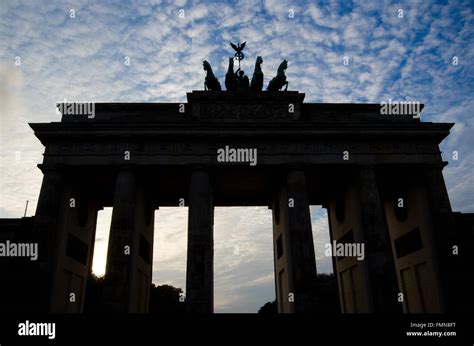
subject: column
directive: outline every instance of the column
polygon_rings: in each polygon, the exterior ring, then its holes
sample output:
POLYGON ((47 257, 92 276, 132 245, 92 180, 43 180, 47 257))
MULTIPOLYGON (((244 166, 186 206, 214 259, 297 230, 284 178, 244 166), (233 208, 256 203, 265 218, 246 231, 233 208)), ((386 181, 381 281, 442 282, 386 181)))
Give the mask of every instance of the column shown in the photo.
POLYGON ((55 257, 57 261, 53 269, 54 277, 51 291, 52 297, 50 308, 51 312, 58 313, 79 313, 83 311, 88 276, 91 271, 98 208, 88 187, 88 182, 80 182, 78 177, 70 177, 70 181, 77 181, 77 183, 68 183, 64 190, 65 207, 58 223, 58 239, 55 257))
POLYGON ((213 313, 213 219, 214 209, 212 201, 212 191, 209 176, 204 170, 197 170, 192 173, 189 193, 188 236, 187 268, 186 279, 186 302, 188 311, 200 313, 213 313))
POLYGON ((273 205, 274 260, 275 266, 275 277, 278 311, 281 313, 310 312, 314 310, 315 306, 316 265, 309 208, 307 197, 305 177, 303 171, 291 170, 288 174, 278 193, 273 205))
MULTIPOLYGON (((326 209, 328 218, 329 238, 329 243, 333 245, 334 237, 334 227, 332 222, 331 211, 331 203, 329 200, 324 203, 323 203, 322 207, 326 209)), ((341 284, 340 280, 339 275, 336 258, 335 256, 331 256, 332 268, 335 280, 336 280, 336 286, 339 291, 339 307, 343 306, 342 305, 341 298, 341 284)))
POLYGON ((130 168, 124 168, 118 173, 116 185, 108 250, 104 290, 103 294, 106 310, 117 312, 148 312, 149 288, 151 283, 152 247, 150 241, 153 236, 153 217, 146 217, 147 212, 146 208, 153 209, 153 206, 146 206, 144 188, 139 185, 135 174, 130 168))
POLYGON ((442 167, 433 167, 425 170, 424 178, 427 191, 428 203, 431 214, 433 229, 433 236, 438 260, 437 263, 439 270, 439 278, 441 282, 441 287, 440 292, 442 311, 450 311, 455 309, 456 299, 459 295, 457 285, 449 285, 449 283, 459 279, 458 266, 455 255, 453 255, 453 246, 457 245, 460 253, 463 249, 463 244, 458 243, 456 233, 456 227, 446 187, 442 173, 442 167))
POLYGON ((384 184, 385 196, 384 200, 386 219, 391 239, 399 290, 404 296, 402 305, 404 313, 436 313, 443 312, 443 304, 441 299, 438 260, 435 238, 434 225, 430 210, 429 200, 425 186, 425 179, 415 166, 405 170, 392 170, 389 174, 385 171, 384 184), (405 177, 410 176, 409 180, 399 177, 405 177))
POLYGON ((53 268, 57 260, 55 257, 58 232, 58 225, 63 205, 62 195, 63 191, 63 180, 60 172, 54 168, 40 166, 43 172, 43 179, 36 210, 34 224, 34 237, 38 240, 39 244, 38 252, 40 264, 40 270, 45 276, 41 281, 40 293, 41 303, 41 309, 44 311, 49 311, 53 278, 53 268))
MULTIPOLYGON (((342 179, 336 175, 334 180, 326 181, 328 197, 328 214, 331 249, 335 241, 337 245, 354 245, 365 244, 364 237, 364 232, 360 225, 360 204, 356 187, 358 186, 352 182, 349 176, 342 179)), ((340 307, 342 313, 367 313, 373 311, 372 298, 369 279, 369 273, 367 261, 362 260, 359 253, 350 255, 338 254, 331 251, 334 273, 337 279, 340 307)))
POLYGON ((379 192, 375 173, 372 167, 364 167, 356 171, 356 181, 360 206, 360 224, 364 239, 365 245, 365 260, 368 267, 370 294, 372 298, 372 306, 370 310, 378 312, 400 311, 400 306, 397 300, 398 288, 389 232, 386 223, 384 210, 379 192))

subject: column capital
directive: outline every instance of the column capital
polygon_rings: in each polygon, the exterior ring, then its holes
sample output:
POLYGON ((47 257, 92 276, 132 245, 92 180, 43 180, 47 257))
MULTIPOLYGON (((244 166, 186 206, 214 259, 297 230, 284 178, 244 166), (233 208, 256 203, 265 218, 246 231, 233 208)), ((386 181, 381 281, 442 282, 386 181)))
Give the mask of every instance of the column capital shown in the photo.
POLYGON ((126 171, 131 171, 133 170, 133 166, 130 164, 122 164, 118 166, 118 170, 119 172, 126 171))
POLYGON ((353 170, 357 172, 371 170, 371 171, 375 171, 376 169, 376 165, 372 164, 360 164, 362 165, 357 165, 353 166, 353 170))
POLYGON ((293 171, 303 171, 305 170, 305 166, 303 164, 299 163, 292 163, 284 166, 286 170, 287 173, 289 173, 293 171))
POLYGON ((37 167, 44 173, 42 174, 49 173, 60 173, 61 171, 61 167, 56 165, 53 166, 49 165, 42 164, 38 164, 37 167))
POLYGON ((206 166, 202 165, 196 165, 198 166, 193 166, 190 171, 191 171, 191 175, 192 174, 196 172, 204 172, 208 173, 208 168, 206 166))
POLYGON ((288 171, 286 179, 287 184, 293 186, 294 188, 301 189, 306 189, 306 179, 305 174, 303 170, 293 169, 288 171))
POLYGON ((442 172, 444 168, 448 165, 448 162, 444 162, 444 161, 442 162, 425 165, 421 168, 421 171, 430 172, 434 172, 432 171, 438 172, 442 172))

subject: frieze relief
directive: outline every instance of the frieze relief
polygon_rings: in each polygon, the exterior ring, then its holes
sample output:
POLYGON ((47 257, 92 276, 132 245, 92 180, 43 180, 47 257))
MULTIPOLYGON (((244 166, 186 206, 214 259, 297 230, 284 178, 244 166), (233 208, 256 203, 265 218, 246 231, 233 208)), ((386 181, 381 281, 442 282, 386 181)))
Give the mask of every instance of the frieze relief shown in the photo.
POLYGON ((280 119, 292 119, 292 115, 289 111, 288 104, 283 103, 267 104, 260 104, 256 103, 242 104, 234 103, 236 104, 212 103, 205 103, 200 104, 198 117, 201 119, 242 119, 240 120, 265 119, 273 120, 280 119))
POLYGON ((427 153, 439 153, 439 149, 436 144, 428 143, 402 143, 398 142, 388 143, 340 142, 319 141, 311 143, 305 142, 293 143, 245 143, 234 141, 232 142, 222 142, 221 144, 211 143, 108 143, 101 142, 97 143, 56 143, 48 145, 45 154, 57 156, 68 155, 121 155, 126 150, 141 154, 152 155, 177 155, 181 154, 212 155, 216 153, 217 149, 227 145, 236 147, 257 148, 259 155, 296 154, 314 154, 318 155, 331 154, 339 154, 346 150, 353 154, 393 154, 404 153, 408 154, 427 153))

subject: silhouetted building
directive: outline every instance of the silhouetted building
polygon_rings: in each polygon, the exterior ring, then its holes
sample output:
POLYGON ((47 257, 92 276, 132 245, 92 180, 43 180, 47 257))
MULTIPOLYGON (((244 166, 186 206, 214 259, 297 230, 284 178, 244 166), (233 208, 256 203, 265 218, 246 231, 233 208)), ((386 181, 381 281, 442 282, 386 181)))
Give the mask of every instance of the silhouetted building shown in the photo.
MULTIPOLYGON (((57 312, 82 312, 86 283, 91 268, 98 209, 113 206, 103 301, 109 310, 125 312, 146 312, 148 307, 153 255, 154 211, 161 206, 178 206, 182 201, 189 207, 186 306, 191 311, 209 313, 213 311, 213 218, 215 206, 267 206, 273 210, 273 225, 276 298, 279 312, 311 312, 317 307, 316 270, 309 205, 321 205, 328 209, 331 243, 337 248, 351 249, 351 245, 365 245, 360 256, 334 253, 333 261, 342 312, 402 311, 407 312, 441 312, 458 308, 473 287, 472 272, 473 214, 452 213, 442 173, 443 166, 439 145, 454 124, 423 122, 412 116, 381 115, 380 104, 331 104, 303 103, 304 94, 296 92, 193 92, 187 94, 189 103, 96 103, 94 114, 63 113, 61 122, 29 124, 45 147, 44 160, 39 166, 44 176, 34 221, 17 221, 19 226, 8 237, 23 233, 40 240, 40 267, 41 275, 42 309, 57 312)), ((7 271, 14 281, 23 275, 9 267, 7 271)))

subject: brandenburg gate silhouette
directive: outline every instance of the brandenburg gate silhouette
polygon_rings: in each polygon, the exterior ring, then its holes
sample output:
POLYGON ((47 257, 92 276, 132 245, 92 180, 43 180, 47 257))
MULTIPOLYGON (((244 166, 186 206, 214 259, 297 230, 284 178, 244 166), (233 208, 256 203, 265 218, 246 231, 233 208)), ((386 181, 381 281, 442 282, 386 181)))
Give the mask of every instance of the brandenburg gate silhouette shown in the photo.
POLYGON ((189 208, 186 289, 186 306, 190 312, 213 313, 213 216, 215 206, 266 206, 272 210, 275 286, 278 311, 284 313, 314 312, 318 298, 315 284, 317 276, 309 205, 321 205, 328 210, 330 240, 340 244, 364 243, 364 260, 349 256, 332 256, 333 266, 338 285, 342 312, 402 311, 407 312, 443 312, 452 245, 453 217, 442 173, 443 166, 439 145, 454 124, 424 122, 411 115, 381 115, 380 104, 348 104, 304 103, 305 94, 294 91, 280 92, 193 91, 187 94, 187 103, 96 103, 93 116, 63 112, 61 122, 29 124, 45 147, 43 163, 39 164, 43 177, 35 218, 34 231, 40 238, 40 253, 44 254, 41 268, 48 276, 41 287, 42 299, 48 311, 80 313, 83 309, 87 279, 91 269, 98 209, 113 206, 103 298, 108 309, 117 312, 147 312, 153 260, 154 211, 163 206, 178 206, 182 199, 189 208), (256 150, 256 164, 217 160, 219 149, 227 148, 256 150))

